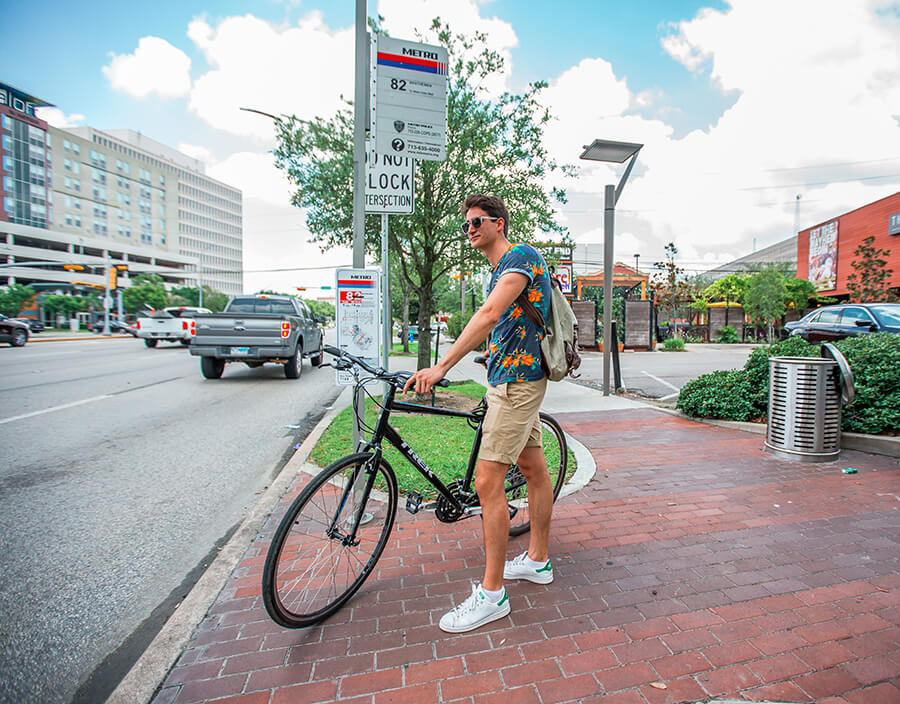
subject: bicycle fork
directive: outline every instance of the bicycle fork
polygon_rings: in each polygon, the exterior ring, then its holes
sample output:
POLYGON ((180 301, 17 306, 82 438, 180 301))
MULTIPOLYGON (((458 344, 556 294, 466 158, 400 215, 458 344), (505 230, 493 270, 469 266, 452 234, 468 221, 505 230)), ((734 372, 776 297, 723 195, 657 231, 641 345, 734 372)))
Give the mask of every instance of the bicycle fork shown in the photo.
POLYGON ((368 460, 356 466, 351 478, 344 487, 339 505, 326 532, 328 538, 341 541, 344 546, 356 547, 360 541, 357 535, 359 527, 372 519, 371 514, 366 514, 365 509, 374 484, 375 478, 380 461, 380 453, 375 452, 368 460), (340 519, 348 502, 355 507, 350 515, 342 521, 340 519), (341 523, 351 529, 346 533, 342 533, 340 529, 341 523))

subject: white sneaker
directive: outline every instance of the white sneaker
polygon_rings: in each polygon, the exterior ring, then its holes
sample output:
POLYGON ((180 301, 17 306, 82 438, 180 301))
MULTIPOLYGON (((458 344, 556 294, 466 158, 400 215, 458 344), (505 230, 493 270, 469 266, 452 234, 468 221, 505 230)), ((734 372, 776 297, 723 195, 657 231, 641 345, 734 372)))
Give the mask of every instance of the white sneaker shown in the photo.
POLYGON ((511 560, 506 561, 504 569, 504 579, 522 579, 541 584, 548 584, 553 582, 553 572, 551 562, 548 560, 542 567, 536 568, 530 566, 526 563, 527 555, 527 551, 511 560))
POLYGON ((461 633, 476 629, 488 623, 506 616, 510 613, 510 606, 505 587, 499 603, 494 603, 485 594, 480 585, 473 585, 471 594, 467 599, 443 616, 438 624, 444 632, 461 633))

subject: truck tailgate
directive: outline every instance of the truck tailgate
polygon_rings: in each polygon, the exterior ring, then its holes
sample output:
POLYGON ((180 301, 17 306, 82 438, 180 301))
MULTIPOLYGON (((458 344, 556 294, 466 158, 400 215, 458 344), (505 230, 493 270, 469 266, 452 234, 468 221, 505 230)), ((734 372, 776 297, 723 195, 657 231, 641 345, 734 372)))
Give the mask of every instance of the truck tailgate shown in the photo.
POLYGON ((235 315, 218 314, 211 316, 195 316, 196 328, 195 345, 218 346, 264 346, 268 347, 286 345, 289 339, 282 336, 282 323, 290 321, 288 316, 272 316, 253 314, 235 315))

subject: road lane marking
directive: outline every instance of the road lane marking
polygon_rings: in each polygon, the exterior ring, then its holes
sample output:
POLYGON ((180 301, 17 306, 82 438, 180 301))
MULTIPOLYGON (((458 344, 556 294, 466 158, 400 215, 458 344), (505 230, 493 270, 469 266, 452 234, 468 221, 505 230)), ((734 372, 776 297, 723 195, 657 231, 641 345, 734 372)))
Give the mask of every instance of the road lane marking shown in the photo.
POLYGON ((3 419, 0 419, 0 425, 40 415, 70 408, 105 399, 110 398, 111 394, 105 394, 45 409, 3 419))
POLYGON ((676 392, 680 391, 679 387, 677 387, 666 381, 646 371, 642 370, 642 373, 676 392))
POLYGON ((661 401, 668 400, 670 399, 678 396, 680 392, 676 392, 662 397, 660 397, 655 400, 661 401))

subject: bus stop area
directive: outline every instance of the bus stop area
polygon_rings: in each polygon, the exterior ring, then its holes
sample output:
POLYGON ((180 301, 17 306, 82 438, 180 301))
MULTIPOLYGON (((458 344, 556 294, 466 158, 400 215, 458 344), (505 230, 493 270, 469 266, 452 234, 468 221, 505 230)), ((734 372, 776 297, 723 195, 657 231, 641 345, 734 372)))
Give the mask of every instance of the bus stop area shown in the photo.
MULTIPOLYGON (((161 633, 148 652, 175 664, 152 682, 140 682, 141 660, 109 701, 133 701, 138 682, 157 704, 279 704, 283 702, 469 702, 688 702, 730 699, 778 702, 845 702, 870 704, 900 702, 900 471, 896 458, 844 449, 836 461, 810 464, 781 459, 763 449, 763 436, 689 420, 643 404, 565 382, 552 385, 545 405, 594 462, 585 483, 555 504, 551 541, 555 579, 552 584, 507 583, 512 614, 471 633, 450 636, 438 628, 439 617, 480 577, 484 558, 478 519, 447 525, 427 514, 409 515, 400 508, 394 533, 376 570, 349 604, 323 624, 302 630, 285 630, 270 621, 261 603, 260 577, 269 539, 287 503, 307 479, 300 464, 288 464, 292 486, 238 559, 209 607, 197 611, 195 629, 181 641, 161 633)), ((511 539, 510 556, 528 544, 527 536, 511 539)))

